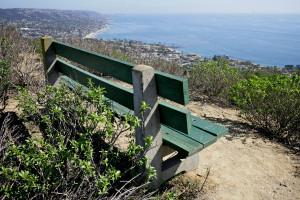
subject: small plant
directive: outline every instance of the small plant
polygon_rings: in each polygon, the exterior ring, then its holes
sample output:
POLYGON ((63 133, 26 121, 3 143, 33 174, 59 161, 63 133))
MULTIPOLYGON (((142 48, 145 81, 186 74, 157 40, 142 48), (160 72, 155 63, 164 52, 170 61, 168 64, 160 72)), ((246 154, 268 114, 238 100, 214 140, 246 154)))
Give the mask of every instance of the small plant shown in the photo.
MULTIPOLYGON (((148 159, 140 154, 145 150, 140 146, 136 145, 133 138, 135 128, 141 122, 133 115, 124 115, 121 120, 117 119, 108 102, 104 99, 104 89, 96 88, 90 83, 90 87, 87 91, 77 87, 71 91, 65 86, 58 88, 48 86, 42 91, 33 96, 27 89, 22 89, 18 98, 20 102, 18 106, 22 112, 19 118, 41 132, 39 137, 28 137, 24 143, 19 145, 12 143, 5 149, 5 156, 0 164, 0 198, 25 199, 106 199, 112 198, 120 199, 148 197, 145 193, 149 182, 156 175, 150 166, 144 174, 138 174, 138 167, 146 163, 148 159), (122 152, 116 147, 116 143, 122 133, 128 137, 132 138, 126 151, 122 152)), ((146 138, 146 147, 150 146, 151 140, 146 138)))
POLYGON ((164 192, 158 195, 158 199, 171 200, 192 199, 199 199, 204 192, 204 187, 207 181, 210 171, 208 167, 206 175, 205 180, 201 181, 199 176, 189 177, 188 175, 184 174, 180 174, 174 177, 170 180, 168 182, 164 182, 161 187, 160 190, 164 192))
POLYGON ((239 107, 244 117, 256 127, 263 131, 267 134, 272 137, 283 139, 286 141, 299 145, 300 133, 300 77, 295 74, 291 77, 283 75, 274 74, 267 77, 261 77, 253 76, 252 78, 241 81, 232 87, 230 92, 231 98, 239 107))

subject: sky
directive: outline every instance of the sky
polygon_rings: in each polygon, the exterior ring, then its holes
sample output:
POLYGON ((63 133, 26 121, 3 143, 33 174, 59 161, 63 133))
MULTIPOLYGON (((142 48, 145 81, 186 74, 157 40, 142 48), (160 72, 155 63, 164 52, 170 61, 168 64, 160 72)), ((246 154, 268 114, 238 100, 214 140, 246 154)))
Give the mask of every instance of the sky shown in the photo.
POLYGON ((69 10, 90 10, 99 12, 104 14, 149 13, 300 13, 300 0, 79 0, 52 0, 48 1, 34 0, 1 0, 0 4, 0 8, 45 8, 69 10))

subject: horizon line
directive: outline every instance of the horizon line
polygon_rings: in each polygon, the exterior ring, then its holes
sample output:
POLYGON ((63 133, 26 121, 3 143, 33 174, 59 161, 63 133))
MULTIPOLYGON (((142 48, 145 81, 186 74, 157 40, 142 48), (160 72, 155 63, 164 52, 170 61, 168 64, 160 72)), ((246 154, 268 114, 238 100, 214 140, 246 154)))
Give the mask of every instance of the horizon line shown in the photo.
POLYGON ((254 12, 256 11, 248 12, 145 12, 103 12, 95 10, 89 9, 70 9, 52 8, 43 8, 25 7, 12 7, 6 8, 0 7, 0 9, 32 9, 51 10, 57 10, 76 11, 87 11, 96 12, 102 14, 115 15, 134 14, 141 14, 145 15, 150 14, 255 14, 253 15, 258 14, 300 14, 300 12, 254 12))

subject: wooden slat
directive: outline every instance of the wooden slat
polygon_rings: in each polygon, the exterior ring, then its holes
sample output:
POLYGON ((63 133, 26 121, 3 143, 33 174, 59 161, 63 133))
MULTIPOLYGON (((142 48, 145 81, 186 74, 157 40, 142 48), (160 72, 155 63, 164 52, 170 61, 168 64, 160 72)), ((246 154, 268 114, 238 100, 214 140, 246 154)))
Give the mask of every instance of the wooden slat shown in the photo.
POLYGON ((133 91, 127 88, 106 80, 91 73, 85 71, 66 62, 59 59, 57 59, 56 64, 56 69, 63 74, 71 78, 77 82, 84 86, 88 86, 88 79, 90 78, 92 82, 93 82, 95 86, 99 86, 105 88, 106 93, 105 94, 106 97, 128 108, 133 110, 133 91))
POLYGON ((197 127, 193 126, 192 129, 191 133, 187 136, 201 143, 202 145, 203 143, 204 148, 205 148, 214 143, 217 141, 217 137, 207 132, 202 130, 197 127))
MULTIPOLYGON (((78 48, 57 41, 53 41, 53 44, 58 55, 70 60, 107 75, 130 84, 132 84, 132 78, 131 69, 136 66, 134 64, 111 58, 110 57, 95 53, 78 48)), ((186 79, 167 74, 159 71, 155 71, 155 76, 157 88, 158 95, 165 98, 183 105, 187 105, 189 103, 188 86, 188 82, 186 79)))
POLYGON ((155 72, 155 76, 157 88, 157 91, 158 95, 178 103, 185 105, 189 104, 189 98, 188 83, 187 79, 186 79, 172 75, 162 72, 156 70, 155 72))
MULTIPOLYGON (((104 87, 106 92, 104 95, 108 98, 115 102, 120 104, 128 109, 133 110, 133 92, 132 90, 119 85, 112 82, 104 79, 86 71, 72 65, 60 59, 57 59, 55 66, 58 71, 74 80, 84 86, 88 86, 88 80, 90 77, 95 86, 104 87)), ((160 119, 163 124, 170 127, 187 134, 191 133, 191 118, 190 111, 175 106, 160 100, 158 101, 159 105, 160 119)), ((126 108, 122 108, 123 110, 126 108)))
POLYGON ((191 116, 192 120, 192 126, 194 126, 205 131, 214 135, 218 138, 219 138, 227 134, 228 134, 228 128, 226 128, 220 125, 216 124, 213 123, 200 118, 195 116, 191 116))
POLYGON ((171 129, 163 125, 161 127, 162 133, 163 143, 168 146, 172 148, 185 157, 190 156, 198 152, 203 149, 203 145, 200 143, 190 138, 185 134, 182 134, 171 129))
POLYGON ((132 82, 131 69, 136 65, 129 63, 111 58, 110 57, 88 51, 78 48, 56 41, 54 41, 55 50, 58 55, 80 64, 99 72, 103 73, 107 75, 115 78, 124 82, 132 84, 132 82))
MULTIPOLYGON (((118 115, 123 116, 121 115, 126 115, 131 114, 129 115, 134 115, 134 111, 127 108, 116 102, 111 100, 111 99, 104 97, 104 101, 105 100, 109 102, 111 107, 116 113, 118 115)), ((72 89, 77 86, 79 86, 83 87, 84 90, 88 90, 88 87, 86 87, 82 85, 70 78, 66 76, 61 76, 60 81, 61 84, 65 84, 68 87, 72 89)))
POLYGON ((158 101, 159 105, 159 110, 161 123, 173 128, 186 134, 188 134, 190 133, 192 128, 191 121, 191 112, 186 109, 181 108, 165 102, 160 100, 158 101))
POLYGON ((216 136, 212 134, 202 130, 197 127, 193 126, 190 134, 187 135, 187 134, 181 132, 170 127, 168 127, 164 126, 170 130, 172 130, 182 135, 186 135, 184 136, 195 141, 203 145, 203 148, 205 148, 209 146, 217 141, 217 136, 216 136))

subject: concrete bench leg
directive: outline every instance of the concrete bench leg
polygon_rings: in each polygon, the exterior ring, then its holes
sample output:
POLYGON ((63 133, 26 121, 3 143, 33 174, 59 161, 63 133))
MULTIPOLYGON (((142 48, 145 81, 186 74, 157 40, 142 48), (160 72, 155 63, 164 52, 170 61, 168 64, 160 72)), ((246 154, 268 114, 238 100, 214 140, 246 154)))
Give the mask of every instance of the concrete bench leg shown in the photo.
MULTIPOLYGON (((153 143, 151 148, 147 151, 146 155, 151 161, 150 165, 155 168, 157 178, 152 184, 153 187, 156 188, 161 184, 162 180, 161 163, 162 165, 162 136, 160 130, 160 122, 158 108, 158 101, 156 87, 154 72, 154 69, 151 67, 143 65, 138 65, 132 69, 132 76, 134 92, 134 109, 135 115, 139 117, 139 118, 145 122, 141 126, 136 128, 136 143, 141 146, 145 147, 145 143, 144 139, 150 135, 153 137, 153 143), (142 118, 140 111, 142 101, 143 101, 150 106, 151 110, 147 109, 142 118)), ((143 166, 141 171, 145 170, 145 166, 143 166)))
MULTIPOLYGON (((198 169, 199 159, 199 153, 197 153, 184 159, 180 158, 179 154, 166 160, 162 163, 162 178, 163 180, 167 180, 171 178, 175 175, 181 172, 185 171, 189 171, 198 169)), ((167 150, 166 151, 170 152, 170 148, 169 147, 165 147, 163 148, 167 150)))
POLYGON ((44 75, 45 73, 46 84, 53 86, 59 87, 60 80, 59 76, 60 78, 59 72, 54 69, 54 67, 56 60, 56 55, 55 50, 52 43, 52 38, 50 37, 42 37, 41 40, 42 50, 44 66, 44 75))

